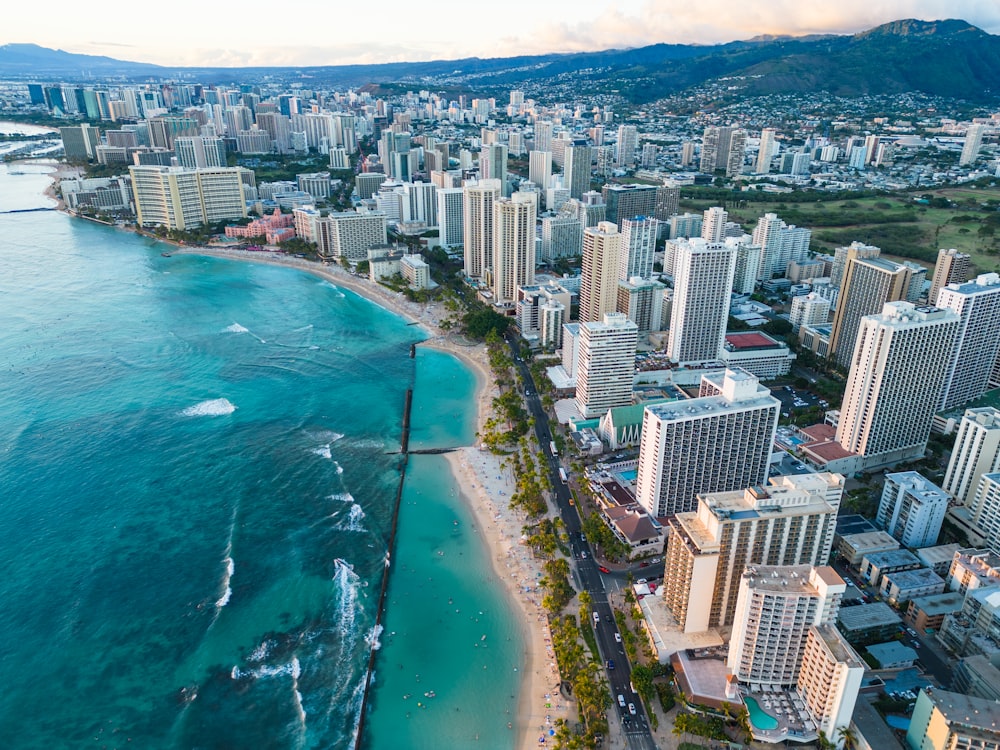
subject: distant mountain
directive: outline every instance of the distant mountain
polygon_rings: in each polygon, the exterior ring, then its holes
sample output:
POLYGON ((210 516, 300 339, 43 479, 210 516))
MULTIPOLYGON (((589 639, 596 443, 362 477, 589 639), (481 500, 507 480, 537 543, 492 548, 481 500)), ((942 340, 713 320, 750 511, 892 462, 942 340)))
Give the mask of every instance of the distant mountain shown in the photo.
POLYGON ((847 96, 889 94, 913 91, 989 104, 1000 100, 1000 39, 962 20, 922 21, 905 18, 850 36, 763 37, 717 45, 657 44, 634 49, 485 59, 475 58, 375 65, 229 68, 173 68, 70 53, 27 44, 0 45, 0 76, 52 80, 92 80, 114 76, 135 80, 171 78, 212 83, 229 83, 262 77, 320 85, 414 87, 500 94, 511 87, 522 86, 529 91, 569 85, 596 92, 614 91, 639 104, 724 77, 742 77, 741 90, 748 94, 827 92, 847 96))

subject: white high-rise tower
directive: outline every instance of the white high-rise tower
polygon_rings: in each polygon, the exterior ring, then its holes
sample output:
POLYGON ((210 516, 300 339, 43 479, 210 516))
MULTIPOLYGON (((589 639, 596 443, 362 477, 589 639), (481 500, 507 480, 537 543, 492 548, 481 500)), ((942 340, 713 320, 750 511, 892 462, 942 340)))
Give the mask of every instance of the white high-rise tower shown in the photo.
POLYGON ((675 243, 674 288, 667 354, 674 363, 701 362, 717 359, 723 345, 728 318, 730 297, 735 273, 736 249, 725 244, 708 243, 698 238, 675 243))
POLYGON ((980 397, 986 391, 991 370, 1000 350, 1000 275, 991 273, 978 276, 975 280, 961 284, 950 284, 942 288, 938 295, 937 306, 953 310, 961 319, 946 373, 939 409, 943 411, 965 404, 980 397))
POLYGON ((501 184, 499 180, 486 180, 473 184, 469 184, 464 187, 464 273, 471 278, 482 278, 493 266, 493 250, 494 206, 501 194, 501 184))
POLYGON ((516 301, 517 287, 534 284, 535 256, 535 204, 533 196, 527 193, 517 192, 509 199, 500 199, 494 204, 493 294, 495 303, 507 303, 516 301))

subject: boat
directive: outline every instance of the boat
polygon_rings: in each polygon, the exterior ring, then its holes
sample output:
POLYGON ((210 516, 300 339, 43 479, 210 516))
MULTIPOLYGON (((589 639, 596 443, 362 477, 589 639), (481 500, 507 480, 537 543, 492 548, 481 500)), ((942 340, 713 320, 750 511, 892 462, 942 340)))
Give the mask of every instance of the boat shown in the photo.
POLYGON ((166 257, 171 257, 171 253, 167 252, 163 252, 162 251, 161 256, 166 257))

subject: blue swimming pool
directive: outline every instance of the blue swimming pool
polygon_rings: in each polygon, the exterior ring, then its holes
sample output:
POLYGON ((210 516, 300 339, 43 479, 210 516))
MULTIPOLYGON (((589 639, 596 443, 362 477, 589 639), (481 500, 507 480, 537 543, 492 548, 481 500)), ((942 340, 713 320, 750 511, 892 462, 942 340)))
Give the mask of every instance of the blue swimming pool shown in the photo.
POLYGON ((619 476, 628 481, 633 482, 637 479, 637 469, 632 469, 625 471, 619 472, 619 476))
POLYGON ((779 721, 764 711, 757 703, 754 698, 749 697, 745 697, 744 702, 747 707, 750 721, 756 728, 767 731, 776 729, 779 725, 779 721))

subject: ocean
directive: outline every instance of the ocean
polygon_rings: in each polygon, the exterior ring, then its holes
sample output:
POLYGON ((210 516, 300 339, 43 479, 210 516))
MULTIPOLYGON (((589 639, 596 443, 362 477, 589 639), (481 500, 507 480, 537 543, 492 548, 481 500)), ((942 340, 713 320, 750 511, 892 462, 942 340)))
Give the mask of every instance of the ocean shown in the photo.
MULTIPOLYGON (((170 248, 142 237, 51 212, 0 213, 0 597, 0 736, 4 747, 353 748, 370 642, 380 644, 363 743, 365 748, 514 747, 513 719, 524 653, 519 626, 442 456, 411 457, 392 567, 384 632, 373 628, 400 465, 398 450, 404 392, 414 387, 412 448, 471 444, 475 429, 474 374, 453 357, 420 346, 415 361, 408 348, 425 335, 414 325, 331 283, 296 270, 195 256, 162 256, 170 248)), ((0 167, 0 212, 46 206, 44 167, 0 167)))

